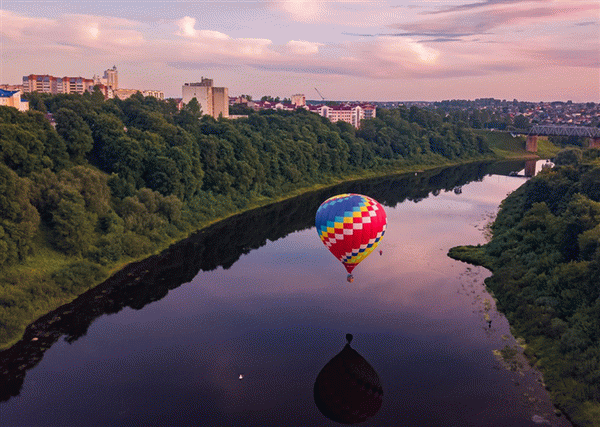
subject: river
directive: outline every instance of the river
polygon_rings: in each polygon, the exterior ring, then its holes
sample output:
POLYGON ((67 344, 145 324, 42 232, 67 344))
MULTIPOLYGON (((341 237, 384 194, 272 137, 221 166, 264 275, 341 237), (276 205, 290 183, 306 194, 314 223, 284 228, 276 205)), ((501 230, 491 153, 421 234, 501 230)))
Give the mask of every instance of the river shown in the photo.
MULTIPOLYGON (((313 392, 319 371, 346 345, 346 334, 353 334, 351 345, 378 376, 383 394, 380 407, 359 425, 396 426, 570 426, 566 419, 556 416, 538 373, 524 364, 511 371, 493 355, 493 350, 516 345, 505 318, 499 314, 482 284, 489 271, 449 259, 446 252, 455 245, 485 243, 485 227, 496 214, 500 201, 528 178, 508 175, 526 169, 523 162, 475 164, 345 184, 239 215, 217 224, 147 260, 129 266, 103 284, 30 325, 23 340, 0 354, 0 426, 317 426, 340 425, 315 404, 313 392), (345 270, 320 241, 314 227, 314 216, 319 204, 331 195, 347 192, 370 195, 385 206, 389 224, 379 249, 354 270, 355 282, 347 284, 345 270)), ((352 391, 342 379, 343 392, 359 398, 366 389, 352 391)), ((347 373, 354 378, 367 375, 363 370, 347 373)))

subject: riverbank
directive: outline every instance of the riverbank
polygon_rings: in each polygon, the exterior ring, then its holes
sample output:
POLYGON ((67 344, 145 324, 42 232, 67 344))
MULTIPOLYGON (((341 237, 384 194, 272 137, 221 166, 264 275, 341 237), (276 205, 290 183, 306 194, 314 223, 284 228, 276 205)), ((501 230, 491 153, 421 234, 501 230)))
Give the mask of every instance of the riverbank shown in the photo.
MULTIPOLYGON (((118 262, 99 265, 80 258, 69 256, 54 249, 49 243, 48 230, 41 229, 35 241, 36 247, 34 255, 19 264, 4 269, 0 277, 4 302, 0 309, 0 349, 6 349, 21 339, 26 326, 45 314, 74 300, 77 296, 99 284, 128 265, 159 253, 171 245, 217 222, 237 214, 342 183, 387 176, 391 176, 474 162, 513 159, 535 159, 541 156, 524 151, 524 139, 520 137, 514 138, 505 133, 486 132, 482 134, 490 141, 489 145, 495 155, 472 158, 461 161, 451 161, 444 158, 428 159, 429 163, 413 164, 406 162, 399 167, 376 170, 369 170, 334 178, 332 177, 319 184, 297 188, 280 197, 264 197, 251 200, 243 209, 232 211, 227 215, 215 217, 198 224, 196 228, 185 233, 173 234, 171 238, 154 247, 151 252, 146 252, 136 257, 122 257, 118 262), (61 274, 59 286, 55 283, 57 274, 61 274)), ((546 157, 558 151, 558 148, 546 142, 540 144, 540 154, 546 157)))
MULTIPOLYGON (((554 404, 544 382, 543 375, 537 367, 530 363, 525 354, 526 345, 523 339, 515 339, 509 323, 503 314, 497 310, 496 302, 489 294, 484 282, 484 277, 489 277, 489 271, 483 267, 475 267, 467 265, 464 273, 461 273, 462 281, 460 293, 472 299, 473 312, 480 316, 481 327, 492 346, 494 358, 493 369, 506 372, 514 391, 521 399, 520 405, 524 406, 528 419, 534 423, 542 426, 565 427, 573 427, 571 423, 554 404)), ((495 214, 484 218, 481 223, 474 225, 479 230, 484 233, 490 221, 494 220, 495 214)))
MULTIPOLYGON (((597 191, 600 170, 597 150, 575 152, 579 157, 558 156, 556 161, 559 166, 530 180, 506 198, 498 215, 491 227, 492 239, 485 245, 453 247, 448 254, 451 258, 486 267, 493 273, 484 283, 494 297, 499 311, 507 317, 514 335, 525 343, 522 354, 527 357, 527 363, 540 369, 555 404, 577 426, 600 427, 600 384, 598 380, 600 373, 600 292, 597 285, 600 272, 600 247, 598 243, 598 230, 600 226, 600 203, 597 191)), ((511 346, 502 351, 509 359, 520 356, 511 346)), ((515 360, 514 367, 522 364, 515 360)))
POLYGON ((220 221, 238 214, 341 183, 426 170, 458 164, 462 162, 446 162, 442 164, 418 164, 392 170, 366 171, 360 174, 349 175, 343 179, 330 179, 326 183, 296 189, 281 197, 255 199, 244 208, 199 224, 197 229, 178 234, 162 244, 154 246, 153 251, 144 253, 137 257, 123 257, 118 262, 101 266, 79 257, 69 256, 51 247, 47 236, 48 230, 41 229, 34 241, 35 247, 34 254, 21 263, 3 269, 0 279, 3 303, 0 307, 0 350, 9 348, 22 338, 26 326, 47 313, 74 300, 79 295, 93 288, 128 265, 160 253, 171 245, 220 221), (67 271, 65 279, 62 284, 56 284, 54 278, 62 271, 67 271), (71 273, 69 267, 75 263, 77 269, 71 273), (36 291, 30 291, 35 285, 36 291))
MULTIPOLYGON (((492 352, 497 362, 492 368, 511 372, 514 388, 522 397, 524 404, 531 408, 532 415, 531 421, 542 426, 566 427, 571 426, 576 427, 588 424, 574 424, 569 415, 561 410, 553 397, 550 389, 544 379, 543 367, 537 364, 537 360, 524 338, 509 323, 503 328, 497 319, 504 317, 505 313, 498 309, 496 300, 493 296, 493 292, 482 280, 481 289, 477 289, 476 301, 480 307, 479 311, 484 319, 488 323, 486 327, 499 343, 498 347, 492 352), (493 302, 483 296, 483 293, 492 295, 493 302), (490 323, 490 314, 495 320, 490 323)), ((483 246, 459 247, 450 248, 449 257, 475 266, 479 266, 491 271, 490 260, 485 257, 483 246)), ((467 267, 467 271, 471 271, 471 267, 467 267)))

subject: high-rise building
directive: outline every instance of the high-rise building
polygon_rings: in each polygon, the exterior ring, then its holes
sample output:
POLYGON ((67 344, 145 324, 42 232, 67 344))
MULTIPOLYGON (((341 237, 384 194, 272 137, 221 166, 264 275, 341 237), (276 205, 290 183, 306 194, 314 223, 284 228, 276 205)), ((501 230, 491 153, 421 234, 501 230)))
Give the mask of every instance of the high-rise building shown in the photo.
POLYGON ((114 90, 118 89, 118 72, 115 64, 113 67, 104 71, 103 77, 96 75, 93 76, 93 81, 94 79, 95 84, 100 84, 106 86, 109 90, 114 90))
POLYGON ((118 74, 117 69, 115 64, 112 68, 113 69, 108 69, 104 71, 104 73, 105 85, 112 88, 113 90, 118 89, 118 74))
POLYGON ((296 107, 306 106, 306 99, 304 94, 295 94, 291 96, 291 103, 296 105, 296 107))
POLYGON ((229 117, 229 103, 228 88, 224 87, 213 87, 213 80, 202 77, 200 82, 192 83, 185 83, 182 87, 182 102, 187 105, 194 97, 198 101, 203 113, 216 118, 220 116, 225 117, 229 117))

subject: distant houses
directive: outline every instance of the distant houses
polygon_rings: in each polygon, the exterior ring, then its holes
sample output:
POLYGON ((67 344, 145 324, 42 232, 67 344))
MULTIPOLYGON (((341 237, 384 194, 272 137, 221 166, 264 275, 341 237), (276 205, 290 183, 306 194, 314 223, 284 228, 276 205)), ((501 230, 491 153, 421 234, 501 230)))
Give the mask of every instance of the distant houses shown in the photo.
POLYGON ((283 102, 267 101, 251 101, 242 96, 236 97, 229 97, 230 105, 242 104, 256 111, 265 110, 270 110, 293 111, 299 108, 302 108, 327 118, 332 122, 343 121, 348 123, 356 128, 360 128, 360 124, 363 119, 371 119, 376 117, 376 105, 368 103, 344 103, 328 105, 324 104, 314 105, 307 105, 303 94, 292 95, 291 101, 283 102))
MULTIPOLYGON (((376 105, 369 103, 307 104, 305 95, 297 93, 281 102, 278 98, 274 100, 251 101, 247 96, 228 97, 228 87, 214 87, 212 79, 202 77, 201 82, 187 83, 182 84, 182 97, 174 99, 179 111, 195 97, 198 102, 202 113, 216 118, 221 117, 229 118, 229 106, 241 104, 256 111, 265 110, 294 111, 299 108, 318 114, 334 123, 340 121, 348 123, 358 129, 362 120, 376 118, 376 105)), ((35 92, 54 94, 66 94, 73 93, 82 94, 99 89, 106 99, 118 98, 123 100, 139 92, 144 96, 152 96, 161 100, 165 99, 163 91, 155 90, 125 89, 119 87, 119 78, 117 66, 105 70, 102 77, 95 75, 91 79, 80 77, 58 77, 46 74, 31 74, 23 77, 22 84, 18 86, 24 93, 35 92)), ((6 87, 0 95, 0 105, 9 105, 21 110, 28 109, 28 103, 15 96, 15 91, 9 91, 6 87)), ((244 117, 240 115, 234 115, 230 118, 244 117)))
POLYGON ((68 94, 72 93, 83 94, 87 92, 93 92, 96 87, 101 91, 106 99, 118 98, 123 100, 128 98, 138 92, 145 96, 153 96, 159 99, 164 99, 164 92, 159 90, 131 89, 119 88, 118 81, 118 72, 115 65, 112 68, 105 70, 103 77, 94 75, 91 79, 80 77, 59 77, 46 74, 42 75, 34 74, 23 76, 22 81, 23 92, 34 92, 54 94, 68 94))

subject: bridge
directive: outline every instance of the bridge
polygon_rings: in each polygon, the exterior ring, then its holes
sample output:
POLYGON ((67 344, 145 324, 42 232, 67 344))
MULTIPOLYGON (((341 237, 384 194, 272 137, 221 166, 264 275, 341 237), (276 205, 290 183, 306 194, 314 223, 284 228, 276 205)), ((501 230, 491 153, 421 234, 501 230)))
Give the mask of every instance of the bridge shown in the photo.
POLYGON ((568 136, 585 137, 590 139, 589 148, 600 148, 600 128, 577 126, 544 125, 534 125, 529 132, 526 142, 526 150, 530 152, 537 152, 537 140, 538 136, 568 136))

